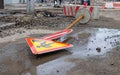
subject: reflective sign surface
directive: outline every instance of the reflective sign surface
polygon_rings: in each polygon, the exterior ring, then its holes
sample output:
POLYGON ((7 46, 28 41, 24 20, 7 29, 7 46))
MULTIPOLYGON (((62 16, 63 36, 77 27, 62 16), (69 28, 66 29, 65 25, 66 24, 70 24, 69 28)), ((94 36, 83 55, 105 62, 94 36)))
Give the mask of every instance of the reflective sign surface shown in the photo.
POLYGON ((31 49, 33 54, 40 54, 54 51, 66 48, 72 47, 73 45, 59 42, 48 40, 43 39, 31 38, 26 38, 26 40, 31 49))

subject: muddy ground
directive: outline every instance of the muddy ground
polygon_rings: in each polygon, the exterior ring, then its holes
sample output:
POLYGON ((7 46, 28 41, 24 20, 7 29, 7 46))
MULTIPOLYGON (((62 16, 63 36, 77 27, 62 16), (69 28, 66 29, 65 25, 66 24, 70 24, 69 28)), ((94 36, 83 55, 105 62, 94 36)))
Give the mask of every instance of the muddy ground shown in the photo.
POLYGON ((73 38, 67 42, 69 42, 74 45, 74 47, 54 52, 44 54, 40 55, 33 55, 30 49, 25 40, 26 37, 34 37, 39 38, 46 35, 63 29, 72 22, 76 18, 72 17, 65 17, 61 15, 54 17, 44 17, 40 15, 39 17, 35 17, 29 16, 23 17, 23 15, 18 17, 18 15, 11 16, 7 17, 1 17, 0 20, 1 26, 5 23, 16 23, 14 24, 9 26, 1 27, 0 30, 0 75, 120 75, 120 57, 119 59, 120 53, 120 19, 120 15, 119 11, 101 11, 100 14, 100 18, 97 20, 90 19, 92 20, 89 23, 85 24, 79 24, 79 23, 74 27, 73 28, 74 31, 69 35, 66 37, 71 37, 73 38))

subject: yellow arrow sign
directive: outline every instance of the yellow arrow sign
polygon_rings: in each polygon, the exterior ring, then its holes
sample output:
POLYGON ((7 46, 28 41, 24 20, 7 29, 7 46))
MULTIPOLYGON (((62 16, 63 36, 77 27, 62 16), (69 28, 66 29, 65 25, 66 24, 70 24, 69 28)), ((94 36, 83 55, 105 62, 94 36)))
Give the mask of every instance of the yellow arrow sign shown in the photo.
POLYGON ((26 40, 31 49, 33 54, 41 54, 49 52, 56 51, 62 49, 68 48, 74 46, 72 44, 68 44, 54 41, 50 40, 41 39, 31 38, 26 38, 26 40))

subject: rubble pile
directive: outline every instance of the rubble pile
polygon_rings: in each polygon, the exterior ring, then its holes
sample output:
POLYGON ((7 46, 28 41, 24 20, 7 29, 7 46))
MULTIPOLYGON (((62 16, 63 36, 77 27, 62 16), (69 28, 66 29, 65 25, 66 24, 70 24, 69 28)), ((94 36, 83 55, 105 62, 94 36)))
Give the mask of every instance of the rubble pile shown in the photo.
POLYGON ((72 22, 69 20, 73 20, 74 18, 73 17, 69 18, 71 17, 65 18, 63 16, 61 17, 49 17, 39 16, 39 17, 27 15, 26 16, 20 17, 11 16, 1 17, 0 20, 3 22, 15 22, 16 23, 14 27, 13 25, 13 28, 20 27, 28 28, 38 26, 38 27, 41 26, 55 27, 57 27, 59 24, 60 23, 64 22, 62 21, 66 22, 64 21, 68 22, 72 22))
POLYGON ((55 18, 49 17, 38 17, 28 16, 24 16, 26 17, 17 18, 16 23, 16 27, 22 27, 30 29, 32 27, 38 27, 42 26, 53 27, 58 27, 59 23, 62 23, 64 21, 62 19, 64 18, 54 17, 55 18))
POLYGON ((10 29, 5 29, 7 30, 0 30, 0 38, 4 38, 4 37, 13 35, 17 33, 21 34, 26 32, 22 29, 12 29, 14 30, 10 29))
POLYGON ((14 16, 2 16, 4 17, 0 17, 0 21, 3 22, 16 22, 14 21, 18 18, 14 16))
POLYGON ((20 34, 25 32, 24 29, 36 29, 42 28, 43 30, 43 28, 46 29, 54 28, 55 29, 61 29, 58 27, 65 27, 67 26, 64 26, 64 24, 67 22, 68 24, 74 20, 76 18, 70 17, 66 17, 60 16, 62 17, 58 16, 60 17, 51 17, 37 16, 38 17, 34 16, 27 15, 20 17, 21 16, 17 17, 19 16, 15 17, 17 16, 12 16, 0 17, 0 20, 3 22, 9 22, 7 23, 11 22, 15 22, 15 25, 9 26, 4 27, 0 28, 0 37, 4 37, 8 36, 13 35, 16 33, 20 33, 20 34), (61 23, 62 25, 63 23, 63 26, 61 26, 61 23), (23 29, 21 29, 22 27, 23 29))

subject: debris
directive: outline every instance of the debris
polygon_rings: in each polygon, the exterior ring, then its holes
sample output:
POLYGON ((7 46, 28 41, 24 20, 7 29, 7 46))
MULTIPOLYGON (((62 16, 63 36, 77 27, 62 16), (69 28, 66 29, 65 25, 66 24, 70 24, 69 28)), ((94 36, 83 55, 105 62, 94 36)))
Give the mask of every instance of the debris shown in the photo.
POLYGON ((115 64, 112 64, 114 63, 110 64, 112 66, 115 64))
POLYGON ((88 49, 91 50, 91 48, 88 49))
POLYGON ((97 47, 99 48, 96 48, 97 52, 101 52, 101 48, 97 47))
POLYGON ((45 10, 43 12, 43 16, 48 17, 54 17, 57 16, 53 13, 49 11, 45 10))
POLYGON ((4 28, 3 27, 15 25, 15 23, 6 23, 1 25, 0 24, 0 28, 4 28))
POLYGON ((59 73, 59 70, 57 70, 57 73, 59 73))
POLYGON ((105 46, 104 48, 106 48, 105 46))

